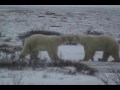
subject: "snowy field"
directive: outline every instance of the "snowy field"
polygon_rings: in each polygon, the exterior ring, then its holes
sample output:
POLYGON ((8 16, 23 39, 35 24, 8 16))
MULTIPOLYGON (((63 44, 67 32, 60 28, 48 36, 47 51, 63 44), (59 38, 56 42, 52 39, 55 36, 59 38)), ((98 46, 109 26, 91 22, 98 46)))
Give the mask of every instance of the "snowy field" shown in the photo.
POLYGON ((59 72, 59 69, 56 73, 55 69, 53 72, 53 67, 51 71, 50 68, 46 70, 31 71, 31 70, 16 71, 15 69, 15 71, 9 70, 0 70, 0 85, 7 85, 5 84, 10 85, 103 85, 103 84, 98 78, 91 76, 78 74, 74 75, 64 74, 63 72, 59 72))
MULTIPOLYGON (((58 32, 62 34, 85 34, 86 31, 91 29, 95 31, 99 31, 102 32, 107 35, 112 35, 116 40, 120 40, 120 7, 119 5, 117 6, 0 6, 0 45, 5 44, 16 46, 22 46, 22 42, 18 37, 18 35, 32 30, 34 31, 39 30, 50 31, 54 31, 58 32)), ((66 72, 67 72, 65 68, 62 69, 58 68, 49 68, 43 69, 39 68, 38 70, 33 70, 30 68, 23 70, 16 70, 0 69, 0 85, 53 85, 101 85, 105 84, 99 79, 95 76, 86 75, 79 73, 78 73, 74 75, 66 74, 66 72)), ((104 73, 107 76, 111 76, 112 73, 108 70, 112 67, 119 69, 120 69, 120 63, 116 63, 110 62, 114 59, 110 56, 108 62, 98 62, 98 58, 102 58, 103 51, 97 51, 94 57, 94 61, 89 60, 87 63, 81 60, 84 58, 84 49, 82 45, 60 45, 58 49, 58 55, 61 59, 74 61, 77 62, 81 61, 83 63, 87 64, 89 66, 93 67, 99 71, 100 73, 104 73)), ((49 62, 50 61, 49 54, 45 51, 43 52, 39 52, 41 53, 43 58, 47 58, 49 62)), ((107 84, 115 84, 111 82, 107 84)), ((1 55, 0 58, 2 57, 1 55)))

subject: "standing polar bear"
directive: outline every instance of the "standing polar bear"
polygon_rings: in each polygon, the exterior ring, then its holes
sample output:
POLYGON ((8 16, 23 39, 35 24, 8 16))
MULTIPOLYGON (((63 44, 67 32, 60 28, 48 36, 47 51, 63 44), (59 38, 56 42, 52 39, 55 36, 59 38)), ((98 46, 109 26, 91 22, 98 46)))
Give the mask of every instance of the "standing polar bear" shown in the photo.
POLYGON ((94 60, 93 59, 93 57, 95 53, 95 51, 103 51, 103 56, 102 61, 107 61, 109 56, 111 55, 114 59, 114 61, 118 61, 116 62, 120 61, 119 54, 119 45, 116 40, 109 36, 102 35, 98 36, 84 35, 72 35, 74 36, 70 36, 72 41, 76 42, 84 46, 85 54, 84 60, 87 61, 90 59, 94 60))
POLYGON ((51 36, 39 34, 36 34, 32 35, 29 37, 25 39, 24 47, 23 48, 21 53, 20 58, 22 58, 28 55, 29 53, 32 59, 33 59, 37 58, 39 51, 40 50, 44 51, 42 50, 48 51, 48 53, 50 57, 53 61, 59 60, 58 56, 57 55, 57 49, 59 45, 65 42, 69 41, 69 37, 66 35, 57 36, 53 35, 55 36, 51 35, 51 36))

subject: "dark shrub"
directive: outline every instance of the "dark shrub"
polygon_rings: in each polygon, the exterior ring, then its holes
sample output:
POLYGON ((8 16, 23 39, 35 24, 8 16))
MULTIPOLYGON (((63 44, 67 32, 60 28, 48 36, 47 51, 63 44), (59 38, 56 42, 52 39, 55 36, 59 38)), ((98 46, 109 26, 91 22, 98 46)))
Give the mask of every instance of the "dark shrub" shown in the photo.
POLYGON ((88 29, 85 33, 85 34, 90 35, 103 35, 104 33, 99 31, 89 30, 88 29))
POLYGON ((61 60, 63 61, 58 62, 50 63, 49 62, 47 66, 52 67, 65 67, 72 66, 76 68, 77 72, 81 72, 84 73, 85 74, 92 75, 96 75, 94 74, 98 71, 97 70, 86 65, 79 62, 65 61, 61 60), (85 73, 85 71, 89 71, 86 73, 85 73), (84 71, 84 72, 83 72, 83 71, 84 71))
POLYGON ((59 36, 60 34, 60 33, 52 31, 47 31, 38 30, 34 31, 29 31, 25 33, 19 35, 18 37, 23 40, 24 39, 34 34, 38 34, 49 35, 55 35, 59 36))

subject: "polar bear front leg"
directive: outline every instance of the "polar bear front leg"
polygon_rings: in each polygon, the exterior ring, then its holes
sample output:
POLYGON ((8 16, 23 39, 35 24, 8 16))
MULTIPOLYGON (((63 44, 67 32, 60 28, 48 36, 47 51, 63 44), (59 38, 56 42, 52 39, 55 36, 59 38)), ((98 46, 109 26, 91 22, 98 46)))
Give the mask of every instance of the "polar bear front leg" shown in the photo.
POLYGON ((115 51, 115 49, 111 54, 111 55, 114 59, 114 62, 120 62, 119 53, 119 51, 115 51))
POLYGON ((102 61, 107 61, 110 55, 108 52, 103 52, 103 58, 99 60, 102 61))
POLYGON ((57 53, 57 48, 53 47, 55 48, 50 48, 48 49, 48 53, 52 61, 56 61, 55 62, 59 60, 57 53))
POLYGON ((95 53, 95 51, 90 48, 88 49, 87 47, 85 50, 85 56, 83 60, 85 61, 89 61, 87 60, 92 59, 93 61, 93 57, 95 53))
POLYGON ((33 66, 37 66, 36 65, 38 61, 38 58, 37 58, 39 51, 32 51, 30 56, 31 58, 29 63, 33 66))

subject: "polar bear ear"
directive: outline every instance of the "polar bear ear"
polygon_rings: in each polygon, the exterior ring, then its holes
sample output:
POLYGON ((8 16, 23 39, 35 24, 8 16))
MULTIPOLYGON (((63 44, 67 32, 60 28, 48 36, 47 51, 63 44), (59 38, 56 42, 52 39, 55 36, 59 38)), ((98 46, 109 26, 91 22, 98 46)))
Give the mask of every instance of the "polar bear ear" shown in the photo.
POLYGON ((79 40, 79 36, 77 35, 73 35, 72 40, 74 41, 78 41, 79 40))
POLYGON ((65 35, 61 35, 60 38, 63 42, 65 39, 65 35))
POLYGON ((61 42, 68 42, 70 38, 70 36, 66 35, 61 35, 60 38, 61 42))
POLYGON ((61 35, 60 37, 59 35, 60 41, 61 42, 65 42, 65 35, 61 35))

